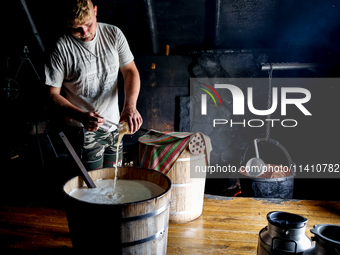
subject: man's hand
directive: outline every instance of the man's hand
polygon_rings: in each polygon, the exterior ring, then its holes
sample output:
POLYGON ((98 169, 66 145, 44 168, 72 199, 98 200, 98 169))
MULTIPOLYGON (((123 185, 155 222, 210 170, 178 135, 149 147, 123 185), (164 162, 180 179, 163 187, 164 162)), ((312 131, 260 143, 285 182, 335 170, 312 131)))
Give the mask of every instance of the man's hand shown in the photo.
POLYGON ((99 127, 103 125, 105 121, 105 119, 96 112, 95 111, 93 112, 87 112, 83 113, 83 115, 81 121, 85 128, 89 131, 96 131, 100 128, 99 127))
POLYGON ((128 122, 130 129, 130 133, 134 133, 138 131, 138 130, 141 126, 143 122, 142 118, 139 112, 136 108, 129 108, 125 107, 121 115, 120 121, 124 121, 128 122))

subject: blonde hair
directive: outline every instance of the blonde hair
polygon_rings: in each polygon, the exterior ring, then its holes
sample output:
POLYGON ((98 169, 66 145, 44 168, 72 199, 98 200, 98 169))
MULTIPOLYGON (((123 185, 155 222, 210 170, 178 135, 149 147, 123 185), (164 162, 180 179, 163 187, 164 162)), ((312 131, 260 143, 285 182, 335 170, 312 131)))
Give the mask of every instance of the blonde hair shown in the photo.
POLYGON ((91 0, 68 0, 66 8, 65 7, 66 12, 66 16, 67 20, 72 20, 76 24, 82 24, 87 20, 91 18, 92 14, 91 7, 93 7, 93 4, 91 0))

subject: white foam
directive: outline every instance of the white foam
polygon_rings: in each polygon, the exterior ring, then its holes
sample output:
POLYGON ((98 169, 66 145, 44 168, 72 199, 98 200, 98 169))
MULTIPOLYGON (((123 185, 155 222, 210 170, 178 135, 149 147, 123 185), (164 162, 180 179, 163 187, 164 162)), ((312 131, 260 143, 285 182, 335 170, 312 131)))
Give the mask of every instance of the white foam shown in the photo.
POLYGON ((84 187, 72 190, 69 195, 83 201, 101 204, 113 204, 135 202, 144 200, 156 197, 163 193, 165 190, 159 186, 151 182, 140 180, 129 180, 117 179, 115 189, 114 195, 113 196, 114 180, 112 179, 108 179, 106 180, 98 180, 95 182, 96 188, 92 189, 85 186, 84 187))

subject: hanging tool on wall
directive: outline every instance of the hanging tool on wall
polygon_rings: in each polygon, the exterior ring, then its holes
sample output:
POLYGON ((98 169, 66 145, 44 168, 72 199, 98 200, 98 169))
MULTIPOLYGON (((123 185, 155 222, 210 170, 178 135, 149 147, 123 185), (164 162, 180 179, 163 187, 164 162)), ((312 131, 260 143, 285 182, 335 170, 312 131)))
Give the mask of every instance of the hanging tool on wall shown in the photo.
MULTIPOLYGON (((16 73, 14 78, 5 78, 2 82, 0 86, 0 96, 1 100, 11 101, 17 98, 20 92, 20 87, 17 81, 18 76, 22 66, 24 62, 28 62, 31 66, 37 77, 38 77, 39 81, 41 81, 41 79, 38 73, 33 64, 28 56, 29 51, 27 46, 24 46, 24 50, 23 51, 24 55, 16 73)), ((9 69, 9 58, 7 61, 7 69, 9 69)))
MULTIPOLYGON (((256 138, 254 141, 254 145, 256 153, 256 158, 253 158, 248 161, 246 167, 248 168, 248 174, 250 176, 254 177, 258 177, 262 175, 265 171, 265 166, 266 166, 265 162, 261 159, 259 157, 258 146, 257 146, 259 142, 265 142, 270 143, 278 147, 283 151, 286 156, 288 160, 288 166, 291 170, 295 168, 295 163, 293 162, 292 161, 290 156, 285 148, 277 141, 270 138, 270 128, 271 122, 268 121, 266 127, 266 134, 264 138, 256 138), (252 166, 256 170, 254 171, 249 171, 250 170, 252 170, 252 166)), ((268 81, 269 85, 268 90, 268 94, 267 109, 270 109, 272 105, 272 81, 273 71, 274 69, 272 64, 269 64, 268 75, 268 81)), ((241 161, 241 166, 242 166, 246 156, 247 152, 250 147, 250 145, 246 150, 241 161)), ((271 119, 270 113, 267 117, 267 119, 271 119)), ((295 172, 292 172, 292 175, 295 176, 295 172)))

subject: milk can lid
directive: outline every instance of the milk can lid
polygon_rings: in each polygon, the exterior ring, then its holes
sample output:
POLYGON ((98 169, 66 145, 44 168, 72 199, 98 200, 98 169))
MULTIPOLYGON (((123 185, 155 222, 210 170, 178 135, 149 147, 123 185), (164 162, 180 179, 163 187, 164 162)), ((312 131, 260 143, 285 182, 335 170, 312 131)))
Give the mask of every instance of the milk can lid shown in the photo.
POLYGON ((308 221, 305 217, 287 212, 274 211, 267 214, 267 220, 272 224, 279 227, 286 228, 301 228, 305 226, 307 221, 308 221))

